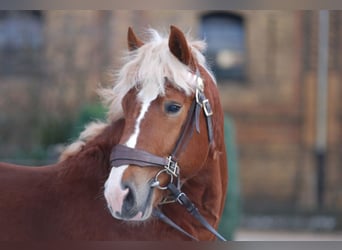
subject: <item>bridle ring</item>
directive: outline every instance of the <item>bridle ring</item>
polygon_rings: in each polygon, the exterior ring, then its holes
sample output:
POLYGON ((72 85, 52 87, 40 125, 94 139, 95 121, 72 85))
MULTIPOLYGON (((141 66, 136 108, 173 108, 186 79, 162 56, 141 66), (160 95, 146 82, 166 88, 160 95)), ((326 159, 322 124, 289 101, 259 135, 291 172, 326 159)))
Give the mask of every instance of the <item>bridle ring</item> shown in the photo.
POLYGON ((154 178, 154 182, 152 183, 151 187, 155 187, 162 190, 166 190, 168 185, 168 184, 164 186, 160 186, 160 183, 158 179, 159 179, 160 174, 164 172, 170 176, 170 182, 168 183, 172 183, 173 181, 173 175, 168 172, 167 169, 163 169, 159 171, 154 178))

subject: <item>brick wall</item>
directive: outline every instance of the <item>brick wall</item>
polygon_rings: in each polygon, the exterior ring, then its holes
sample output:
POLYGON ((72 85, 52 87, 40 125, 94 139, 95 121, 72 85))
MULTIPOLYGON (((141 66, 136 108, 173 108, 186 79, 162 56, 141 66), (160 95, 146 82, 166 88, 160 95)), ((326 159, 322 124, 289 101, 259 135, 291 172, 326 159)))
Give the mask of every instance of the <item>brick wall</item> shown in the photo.
MULTIPOLYGON (((315 136, 315 123, 317 40, 317 12, 303 11, 236 11, 244 18, 246 38, 247 76, 245 82, 219 82, 222 104, 225 110, 234 120, 236 128, 243 204, 247 211, 285 210, 292 209, 291 211, 316 209, 315 192, 316 183, 314 158, 312 154, 315 136)), ((119 68, 122 52, 126 47, 126 34, 128 26, 132 26, 140 36, 144 37, 143 29, 150 27, 168 31, 170 24, 174 24, 196 36, 198 35, 201 15, 208 13, 207 11, 45 11, 44 16, 44 49, 42 53, 44 64, 38 78, 32 79, 28 74, 20 77, 0 75, 1 110, 8 110, 5 115, 13 117, 8 120, 0 116, 2 133, 7 135, 2 143, 14 148, 18 145, 27 143, 34 138, 28 125, 16 136, 8 131, 14 125, 18 126, 24 120, 31 124, 48 116, 61 116, 68 114, 72 119, 84 103, 96 100, 95 89, 100 82, 107 85, 110 81, 107 76, 107 69, 119 68), (20 113, 23 107, 33 107, 36 116, 25 115, 14 117, 9 114, 20 113), (25 133, 32 135, 26 142, 20 140, 25 133), (12 95, 20 95, 19 100, 12 95)), ((339 166, 341 161, 341 86, 341 56, 340 58, 342 29, 340 23, 342 16, 341 11, 332 11, 331 14, 329 99, 328 132, 329 143, 325 206, 329 210, 340 210, 342 206, 342 174, 339 166)))

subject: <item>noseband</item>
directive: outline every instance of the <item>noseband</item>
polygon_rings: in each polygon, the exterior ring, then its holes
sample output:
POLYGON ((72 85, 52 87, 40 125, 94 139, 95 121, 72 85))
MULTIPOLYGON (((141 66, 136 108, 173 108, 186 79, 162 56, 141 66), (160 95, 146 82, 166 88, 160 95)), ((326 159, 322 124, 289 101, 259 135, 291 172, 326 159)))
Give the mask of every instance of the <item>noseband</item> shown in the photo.
MULTIPOLYGON (((151 185, 152 188, 167 189, 171 192, 171 198, 168 197, 162 201, 160 205, 172 202, 177 202, 186 207, 187 210, 220 240, 225 240, 221 235, 217 233, 213 227, 200 215, 196 207, 180 189, 180 167, 178 164, 179 155, 187 145, 191 138, 195 129, 200 134, 200 127, 199 120, 202 108, 206 121, 209 145, 213 140, 212 116, 213 112, 210 104, 204 93, 204 85, 197 70, 196 75, 197 86, 194 99, 189 109, 188 114, 174 148, 168 157, 164 157, 153 154, 146 151, 128 147, 119 143, 113 147, 110 158, 110 163, 112 167, 116 167, 124 165, 136 165, 142 167, 158 167, 162 168, 156 175, 151 185), (159 177, 163 172, 170 176, 169 183, 164 186, 160 186, 159 177), (174 183, 176 178, 176 186, 174 183)), ((191 238, 197 240, 165 216, 159 209, 155 209, 153 214, 171 226, 185 234, 191 238)))

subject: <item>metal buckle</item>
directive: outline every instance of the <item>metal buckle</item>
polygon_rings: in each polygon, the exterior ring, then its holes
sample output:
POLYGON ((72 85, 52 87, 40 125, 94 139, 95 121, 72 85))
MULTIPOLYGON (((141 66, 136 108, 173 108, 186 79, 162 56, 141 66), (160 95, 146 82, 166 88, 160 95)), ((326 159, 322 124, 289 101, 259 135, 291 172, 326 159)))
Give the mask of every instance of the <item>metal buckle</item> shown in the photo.
POLYGON ((203 104, 200 99, 200 91, 197 87, 196 89, 196 94, 195 95, 196 99, 196 103, 200 105, 202 108, 203 104))
POLYGON ((204 99, 206 100, 203 100, 203 108, 206 116, 209 117, 207 116, 212 116, 213 114, 213 110, 212 112, 211 106, 208 99, 204 99))
POLYGON ((158 205, 163 205, 168 204, 175 203, 177 200, 171 196, 167 196, 165 197, 160 201, 158 205))
POLYGON ((182 196, 185 196, 185 193, 181 192, 176 198, 176 200, 177 200, 179 204, 183 205, 184 204, 181 199, 182 196))
POLYGON ((178 177, 179 171, 179 167, 177 162, 173 160, 171 156, 170 156, 167 158, 168 162, 166 166, 164 166, 167 172, 172 175, 176 177, 178 177))
POLYGON ((203 93, 204 90, 204 86, 203 79, 199 76, 197 76, 197 86, 203 93))
POLYGON ((214 115, 213 114, 213 110, 212 112, 211 106, 208 99, 203 99, 206 98, 201 90, 197 88, 196 91, 196 100, 197 104, 199 104, 202 109, 203 107, 206 117, 214 115))

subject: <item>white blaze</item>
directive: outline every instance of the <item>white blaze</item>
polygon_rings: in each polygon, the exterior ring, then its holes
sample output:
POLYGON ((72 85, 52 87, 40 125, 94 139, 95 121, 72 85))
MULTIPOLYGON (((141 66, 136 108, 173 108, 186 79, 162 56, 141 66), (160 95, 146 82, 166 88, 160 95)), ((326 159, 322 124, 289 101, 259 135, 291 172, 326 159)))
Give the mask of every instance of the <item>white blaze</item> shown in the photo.
POLYGON ((146 113, 149 107, 151 102, 150 101, 147 101, 143 102, 140 113, 136 121, 134 132, 130 137, 125 144, 126 146, 131 148, 135 148, 140 131, 140 124, 146 113))
MULTIPOLYGON (((121 181, 123 174, 128 167, 128 165, 121 165, 123 166, 113 167, 107 180, 105 183, 105 187, 104 194, 113 216, 119 219, 116 215, 117 212, 120 213, 125 197, 128 193, 128 189, 123 189, 121 185, 121 181)), ((138 138, 140 131, 140 125, 150 105, 152 98, 146 98, 142 103, 141 109, 136 121, 133 134, 129 138, 125 144, 126 146, 131 148, 135 148, 138 138)), ((140 218, 135 218, 133 219, 137 220, 140 218)))

